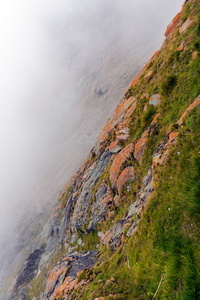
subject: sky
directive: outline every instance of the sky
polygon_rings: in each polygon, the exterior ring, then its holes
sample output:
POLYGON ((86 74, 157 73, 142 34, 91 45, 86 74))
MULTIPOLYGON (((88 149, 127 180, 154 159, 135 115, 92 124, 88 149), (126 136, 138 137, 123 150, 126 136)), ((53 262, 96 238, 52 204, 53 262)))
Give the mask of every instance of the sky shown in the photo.
POLYGON ((65 183, 86 157, 97 136, 109 115, 118 103, 126 88, 141 67, 161 45, 164 39, 164 31, 174 16, 180 11, 183 1, 177 0, 75 0, 1 0, 0 5, 0 160, 0 244, 13 233, 17 223, 24 217, 32 213, 43 211, 45 206, 53 203, 65 183), (94 91, 102 87, 109 92, 106 97, 99 99, 94 91), (120 87, 120 79, 123 83, 120 87))

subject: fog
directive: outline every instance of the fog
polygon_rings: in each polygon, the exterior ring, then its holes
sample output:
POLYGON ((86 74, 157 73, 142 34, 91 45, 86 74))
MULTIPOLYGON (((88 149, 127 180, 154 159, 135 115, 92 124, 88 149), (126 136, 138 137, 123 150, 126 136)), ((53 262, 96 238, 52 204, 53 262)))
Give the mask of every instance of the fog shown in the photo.
POLYGON ((43 212, 51 207, 63 186, 87 156, 98 134, 132 80, 141 68, 161 45, 164 39, 164 31, 171 20, 181 8, 183 0, 87 0, 83 1, 79 0, 2 0, 0 4, 0 35, 1 39, 0 54, 0 175, 0 247, 5 248, 5 244, 13 235, 14 231, 21 220, 34 214, 43 212))

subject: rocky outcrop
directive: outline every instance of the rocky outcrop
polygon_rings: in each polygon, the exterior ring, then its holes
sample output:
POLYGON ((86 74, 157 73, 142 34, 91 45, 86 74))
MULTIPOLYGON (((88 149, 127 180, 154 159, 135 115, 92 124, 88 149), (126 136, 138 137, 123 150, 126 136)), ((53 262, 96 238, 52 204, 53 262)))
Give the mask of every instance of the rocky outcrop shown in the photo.
POLYGON ((137 142, 135 146, 134 155, 135 159, 140 163, 142 158, 145 147, 147 142, 148 136, 149 134, 147 129, 142 135, 140 139, 137 142))
POLYGON ((28 257, 25 261, 25 263, 23 264, 15 283, 15 284, 13 289, 15 294, 18 290, 27 284, 34 278, 37 273, 38 267, 41 257, 45 251, 45 245, 41 245, 39 248, 34 250, 28 257))
POLYGON ((94 266, 97 260, 98 256, 98 250, 88 251, 81 253, 75 253, 71 255, 64 257, 59 263, 55 265, 51 272, 47 282, 45 293, 42 295, 41 299, 45 300, 49 300, 60 299, 61 295, 65 299, 69 299, 68 295, 72 290, 76 290, 77 288, 85 283, 85 279, 78 282, 78 278, 83 270, 87 270, 94 266))
POLYGON ((183 34, 191 24, 192 22, 192 21, 189 17, 183 24, 180 28, 179 31, 180 34, 183 34))
POLYGON ((148 62, 143 68, 139 74, 135 77, 131 85, 131 87, 133 87, 137 85, 138 84, 141 77, 144 73, 149 65, 159 53, 160 51, 159 49, 158 52, 157 50, 148 62))
POLYGON ((142 213, 145 204, 148 200, 153 190, 153 185, 152 168, 150 168, 147 175, 144 177, 143 182, 143 187, 139 193, 138 196, 137 200, 131 204, 128 210, 127 216, 123 219, 118 222, 114 225, 102 236, 101 241, 103 244, 108 245, 110 246, 111 250, 114 250, 121 245, 121 238, 123 234, 126 227, 128 226, 130 227, 127 233, 127 236, 131 236, 136 228, 142 213), (135 214, 135 218, 133 221, 132 219, 135 214))
POLYGON ((133 144, 130 144, 128 145, 116 155, 114 160, 110 169, 110 181, 113 189, 116 185, 116 181, 119 174, 121 165, 127 160, 131 153, 133 149, 133 144))
POLYGON ((166 31, 165 34, 166 39, 169 39, 172 35, 177 27, 181 19, 183 13, 181 12, 176 15, 176 16, 168 26, 166 31))
POLYGON ((112 204, 112 197, 110 188, 104 183, 106 182, 102 182, 99 187, 96 193, 95 200, 95 202, 92 207, 91 212, 91 220, 88 227, 89 230, 95 230, 95 225, 98 221, 100 223, 105 217, 109 209, 109 205, 112 204))
POLYGON ((117 140, 121 142, 123 142, 127 141, 130 137, 129 133, 129 129, 126 124, 126 122, 122 122, 124 123, 119 124, 118 129, 117 140))
POLYGON ((102 150, 105 145, 107 138, 108 140, 109 135, 116 125, 123 121, 124 118, 126 113, 128 113, 127 114, 126 118, 130 113, 129 107, 135 100, 136 99, 132 96, 127 99, 124 97, 119 104, 116 109, 113 115, 104 127, 99 136, 95 145, 94 150, 98 155, 102 150))
MULTIPOLYGON (((162 122, 158 121, 164 113, 162 107, 160 93, 154 94, 149 98, 152 93, 153 88, 148 92, 147 78, 152 77, 153 71, 147 69, 150 63, 159 54, 159 50, 133 81, 130 89, 121 100, 113 115, 104 127, 95 145, 90 154, 78 171, 71 179, 67 187, 54 207, 48 226, 43 231, 42 236, 45 240, 45 244, 35 249, 27 259, 15 283, 15 291, 20 290, 21 296, 25 291, 20 288, 29 283, 48 261, 52 254, 56 251, 63 250, 62 255, 52 269, 45 287, 45 293, 40 295, 40 299, 46 300, 61 299, 70 299, 78 288, 88 284, 89 279, 81 275, 83 271, 92 268, 98 260, 98 251, 93 249, 101 249, 100 244, 107 245, 113 252, 120 246, 125 237, 131 237, 136 231, 145 211, 145 205, 150 199, 155 187, 155 175, 165 163, 170 153, 171 148, 175 145, 178 139, 178 127, 184 125, 184 120, 192 109, 200 104, 200 95, 187 108, 175 125, 169 126, 170 130, 163 140, 163 133, 166 129, 166 123, 161 136, 157 136, 162 122), (135 121, 140 114, 144 116, 144 107, 148 108, 154 106, 156 112, 163 111, 152 116, 149 127, 142 121, 139 137, 135 140, 131 131, 135 121), (144 154, 152 136, 156 141, 149 157, 148 166, 149 170, 145 176, 142 169, 144 154), (139 83, 141 78, 145 84, 139 96, 131 96, 134 87, 139 83), (84 251, 86 245, 89 251, 84 251), (122 212, 124 205, 127 209, 122 212), (88 240, 92 236, 95 240, 88 240)), ((175 17, 166 32, 166 39, 170 38, 180 22, 182 12, 175 17)), ((117 284, 112 278, 108 281, 104 281, 103 286, 112 283, 117 284)), ((184 49, 185 44, 181 43, 179 52, 184 49)), ((160 61, 160 66, 164 63, 160 61)), ((163 103, 167 100, 163 98, 163 103)))
POLYGON ((117 188, 119 195, 121 192, 122 186, 127 182, 134 179, 135 177, 134 175, 135 171, 134 173, 134 168, 132 167, 128 167, 124 169, 120 175, 117 181, 117 188))

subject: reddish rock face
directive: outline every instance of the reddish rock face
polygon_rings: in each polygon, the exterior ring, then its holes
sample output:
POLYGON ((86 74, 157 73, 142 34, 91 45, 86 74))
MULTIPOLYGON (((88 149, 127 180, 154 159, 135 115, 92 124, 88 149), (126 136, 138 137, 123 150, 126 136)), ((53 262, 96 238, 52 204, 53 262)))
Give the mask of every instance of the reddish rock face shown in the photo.
POLYGON ((142 135, 141 137, 136 144, 135 147, 134 155, 135 159, 137 159, 138 162, 141 163, 141 161, 145 147, 147 142, 148 134, 148 130, 146 130, 142 135))
POLYGON ((177 123, 178 125, 182 125, 183 121, 183 120, 189 113, 193 108, 199 105, 200 105, 200 95, 199 95, 192 104, 189 105, 189 106, 178 121, 177 123))
POLYGON ((184 24, 180 27, 179 32, 181 34, 183 34, 190 25, 192 22, 189 18, 183 23, 184 24))
POLYGON ((58 287, 55 294, 56 294, 54 299, 60 299, 61 296, 63 296, 63 291, 64 293, 64 295, 68 295, 70 291, 74 289, 74 290, 78 290, 76 289, 87 282, 85 280, 81 280, 78 284, 78 280, 77 277, 74 281, 71 277, 67 277, 64 281, 64 283, 58 287))
POLYGON ((57 281, 60 276, 64 271, 65 270, 65 266, 61 267, 57 266, 59 267, 56 267, 52 270, 48 279, 47 286, 47 288, 46 293, 49 294, 53 292, 57 281))
POLYGON ((132 167, 128 167, 124 169, 120 175, 117 181, 117 185, 118 193, 120 194, 122 187, 125 183, 129 181, 134 179, 135 178, 134 174, 135 172, 134 173, 134 168, 132 167))
POLYGON ((168 26, 166 32, 165 31, 165 36, 168 40, 170 38, 178 25, 180 21, 182 16, 182 12, 181 12, 176 15, 176 16, 168 26))
POLYGON ((158 51, 156 51, 149 61, 143 68, 139 74, 135 77, 131 85, 133 87, 138 83, 142 75, 145 71, 149 65, 152 60, 153 62, 153 59, 157 56, 160 51, 159 49, 158 51))
POLYGON ((178 50, 180 52, 184 50, 186 44, 184 40, 179 47, 178 50))
POLYGON ((118 153, 121 149, 121 145, 120 147, 118 140, 114 140, 116 141, 112 142, 109 148, 110 152, 114 153, 118 153))
POLYGON ((137 104, 135 101, 127 111, 124 117, 124 120, 127 120, 135 110, 137 108, 137 104))
POLYGON ((104 145, 104 143, 107 139, 109 135, 109 134, 115 126, 116 125, 120 123, 123 119, 126 111, 131 104, 134 100, 134 97, 131 97, 127 99, 123 99, 117 107, 112 117, 107 123, 104 127, 98 139, 95 147, 100 147, 97 145, 104 145))
POLYGON ((129 156, 133 149, 133 145, 131 144, 129 144, 121 151, 117 154, 110 169, 110 181, 113 189, 114 186, 119 173, 121 165, 124 163, 129 156))

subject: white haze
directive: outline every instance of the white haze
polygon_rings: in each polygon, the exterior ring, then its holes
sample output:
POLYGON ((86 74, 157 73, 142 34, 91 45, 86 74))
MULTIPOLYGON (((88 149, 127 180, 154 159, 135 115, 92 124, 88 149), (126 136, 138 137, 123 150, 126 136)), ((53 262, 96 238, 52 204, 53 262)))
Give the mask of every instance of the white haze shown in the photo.
POLYGON ((1 0, 0 7, 0 159, 0 244, 8 237, 22 216, 27 216, 32 211, 39 212, 44 210, 44 206, 49 207, 53 202, 58 192, 84 159, 87 155, 103 125, 119 101, 130 81, 125 82, 119 94, 115 95, 115 75, 123 78, 134 75, 139 69, 161 45, 164 38, 164 32, 168 24, 181 8, 182 0, 108 0, 10 0, 1 0), (106 97, 99 100, 95 98, 95 84, 97 88, 101 88, 101 82, 99 75, 104 79, 104 87, 114 94, 116 98, 110 102, 106 97), (113 70, 106 70, 107 61, 113 61, 113 70), (121 75, 117 68, 118 64, 124 62, 121 75), (128 60, 131 52, 135 60, 128 60), (97 80, 94 85, 91 78, 97 80), (131 74, 127 75, 130 70, 131 74))

